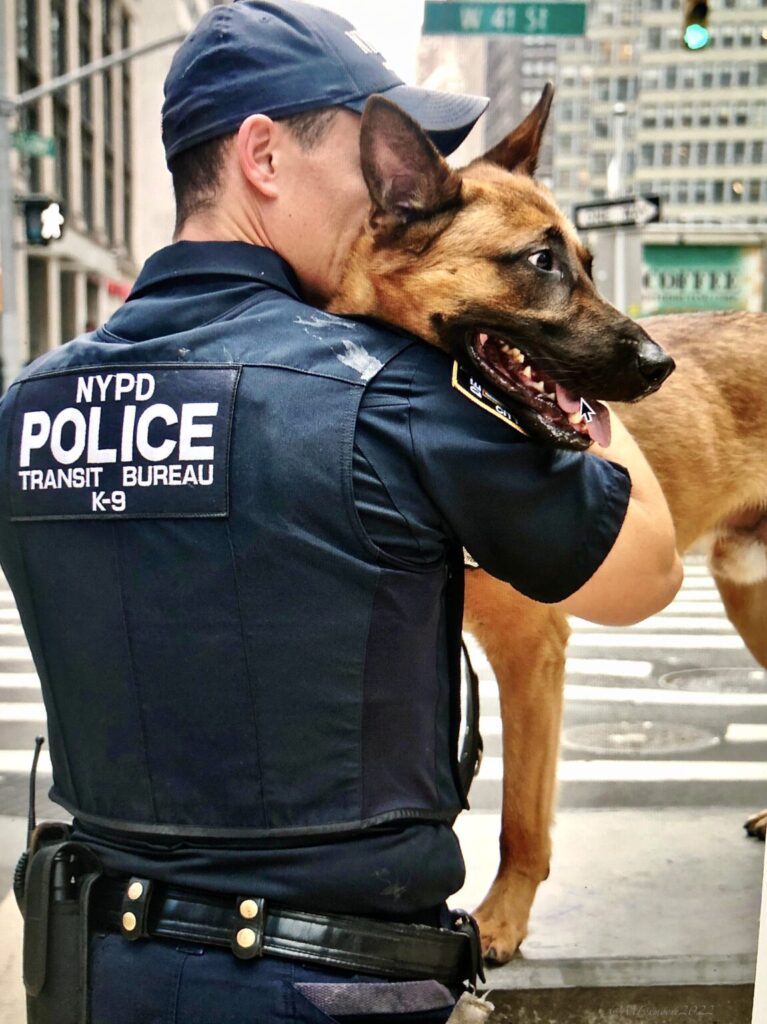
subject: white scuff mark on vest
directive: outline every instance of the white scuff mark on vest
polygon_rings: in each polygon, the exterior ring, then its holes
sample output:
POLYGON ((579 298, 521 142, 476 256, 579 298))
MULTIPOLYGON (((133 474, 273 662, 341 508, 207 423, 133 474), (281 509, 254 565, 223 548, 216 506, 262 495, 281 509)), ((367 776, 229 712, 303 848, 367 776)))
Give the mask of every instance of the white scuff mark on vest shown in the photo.
POLYGON ((363 346, 346 339, 341 339, 345 349, 345 354, 337 354, 337 358, 345 365, 359 373, 362 380, 368 382, 383 366, 380 360, 368 353, 363 346))
POLYGON ((306 319, 300 316, 294 320, 294 324, 308 328, 312 328, 321 329, 332 326, 338 326, 342 325, 346 329, 356 329, 356 324, 351 321, 347 321, 329 314, 319 312, 306 319))

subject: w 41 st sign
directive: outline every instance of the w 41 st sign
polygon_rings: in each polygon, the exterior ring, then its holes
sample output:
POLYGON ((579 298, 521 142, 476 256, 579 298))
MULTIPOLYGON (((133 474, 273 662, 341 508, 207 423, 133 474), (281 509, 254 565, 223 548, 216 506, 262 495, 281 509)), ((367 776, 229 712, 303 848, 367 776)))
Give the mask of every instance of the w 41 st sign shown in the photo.
POLYGON ((587 4, 546 2, 532 3, 509 2, 489 3, 465 3, 442 0, 426 0, 423 34, 480 34, 484 35, 501 34, 530 35, 583 35, 585 31, 587 4))

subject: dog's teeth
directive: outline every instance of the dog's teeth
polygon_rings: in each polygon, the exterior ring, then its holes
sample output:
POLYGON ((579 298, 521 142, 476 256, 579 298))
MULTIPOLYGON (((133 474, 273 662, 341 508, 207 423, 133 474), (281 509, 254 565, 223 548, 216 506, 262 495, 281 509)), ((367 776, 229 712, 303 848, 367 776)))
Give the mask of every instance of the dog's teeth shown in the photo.
POLYGON ((485 333, 478 333, 477 340, 478 344, 483 345, 488 341, 488 335, 485 333))
POLYGON ((536 390, 541 393, 545 393, 545 387, 542 381, 532 381, 531 386, 536 390))
POLYGON ((505 354, 509 354, 511 353, 511 349, 509 345, 505 342, 501 344, 501 349, 505 354))
POLYGON ((522 376, 528 379, 532 379, 532 369, 529 364, 527 365, 520 371, 522 376))
POLYGON ((568 419, 571 425, 575 426, 582 422, 582 414, 579 412, 574 412, 569 414, 568 419))
POLYGON ((518 363, 523 363, 525 358, 522 352, 517 348, 513 348, 511 354, 513 359, 518 363))

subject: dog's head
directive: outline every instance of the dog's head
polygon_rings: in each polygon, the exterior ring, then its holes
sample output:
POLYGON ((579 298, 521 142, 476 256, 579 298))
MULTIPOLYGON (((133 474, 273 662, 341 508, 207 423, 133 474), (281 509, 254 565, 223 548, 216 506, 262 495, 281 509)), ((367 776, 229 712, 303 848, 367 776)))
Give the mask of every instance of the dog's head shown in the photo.
POLYGON ((606 443, 607 413, 598 400, 635 401, 658 389, 675 364, 640 326, 601 299, 591 277, 592 258, 546 188, 532 178, 554 90, 547 85, 536 107, 514 131, 484 156, 459 171, 451 169, 422 130, 412 119, 383 97, 372 97, 365 107, 361 129, 361 161, 372 204, 369 219, 352 252, 342 285, 330 308, 335 311, 373 316, 402 327, 443 349, 483 379, 487 387, 503 401, 530 435, 571 448, 586 448, 593 439, 606 443), (595 413, 591 424, 580 420, 583 398, 595 413))

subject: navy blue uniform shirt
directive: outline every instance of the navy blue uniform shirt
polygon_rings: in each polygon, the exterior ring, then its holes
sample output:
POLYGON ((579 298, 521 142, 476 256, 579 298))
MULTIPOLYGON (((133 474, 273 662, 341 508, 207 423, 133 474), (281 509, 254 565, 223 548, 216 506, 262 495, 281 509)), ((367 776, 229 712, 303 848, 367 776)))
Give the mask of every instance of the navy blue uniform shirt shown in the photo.
MULTIPOLYGON (((500 419, 476 405, 452 386, 453 363, 446 354, 414 338, 368 383, 358 415, 354 443, 354 499, 361 522, 373 543, 404 565, 432 565, 459 541, 485 569, 537 601, 560 601, 581 587, 601 564, 620 530, 631 490, 627 471, 603 460, 530 442, 500 419)), ((256 876, 261 896, 309 909, 375 914, 396 912, 401 918, 439 904, 462 884, 464 868, 456 837, 448 824, 414 822, 342 838, 285 839, 262 846, 253 842, 193 843, 161 838, 128 840, 89 825, 80 835, 96 844, 109 870, 156 878, 191 887, 232 892, 249 891, 256 876)), ((98 341, 140 342, 218 321, 225 339, 227 321, 264 289, 284 305, 285 325, 294 325, 296 346, 321 324, 322 313, 296 304, 299 299, 295 276, 274 252, 242 243, 178 243, 160 251, 147 261, 131 297, 98 334, 98 341)), ((362 358, 359 352, 349 351, 349 360, 362 358)))

